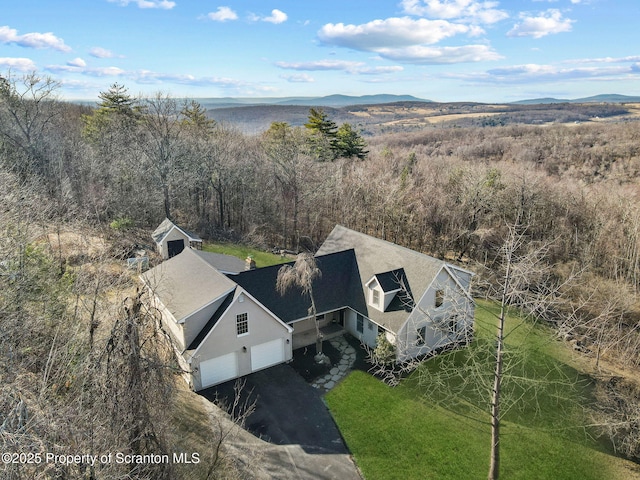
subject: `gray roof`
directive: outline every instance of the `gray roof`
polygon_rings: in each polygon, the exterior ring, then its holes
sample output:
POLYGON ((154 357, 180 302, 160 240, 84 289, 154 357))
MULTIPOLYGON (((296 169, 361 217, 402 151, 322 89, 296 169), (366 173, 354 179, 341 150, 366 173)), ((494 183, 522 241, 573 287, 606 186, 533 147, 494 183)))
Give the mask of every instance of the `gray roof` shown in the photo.
POLYGON ((173 315, 177 321, 179 321, 230 291, 235 287, 235 283, 217 270, 200 256, 193 248, 185 248, 182 252, 141 275, 146 284, 151 288, 165 306, 173 315))
POLYGON ((152 234, 152 237, 157 244, 161 243, 168 233, 174 228, 176 228, 182 232, 188 237, 190 241, 201 242, 203 241, 199 236, 180 227, 167 218, 165 218, 161 224, 156 228, 152 234))
POLYGON ((407 283, 406 282, 406 277, 403 267, 389 272, 379 273, 375 275, 377 281, 384 292, 391 292, 402 288, 403 282, 407 283))
MULTIPOLYGON (((403 269, 406 280, 408 292, 414 303, 419 300, 445 264, 445 262, 429 256, 365 234, 351 230, 338 224, 329 235, 316 254, 318 256, 350 249, 354 249, 360 277, 360 286, 364 292, 366 283, 374 276, 403 269)), ((394 301, 384 313, 370 306, 366 315, 375 322, 396 333, 408 318, 407 307, 411 302, 410 298, 405 301, 394 301)))
MULTIPOLYGON (((317 314, 335 310, 348 306, 366 315, 366 308, 355 259, 354 251, 350 249, 316 258, 317 266, 322 273, 320 277, 316 278, 312 285, 317 314)), ((301 289, 295 286, 288 289, 283 295, 276 290, 276 281, 278 272, 283 265, 276 265, 243 272, 230 277, 281 320, 286 323, 308 317, 311 304, 310 297, 302 293, 301 289)))
POLYGON ((246 262, 236 257, 229 255, 204 251, 194 250, 195 253, 212 266, 221 272, 235 274, 244 271, 246 266, 246 262))

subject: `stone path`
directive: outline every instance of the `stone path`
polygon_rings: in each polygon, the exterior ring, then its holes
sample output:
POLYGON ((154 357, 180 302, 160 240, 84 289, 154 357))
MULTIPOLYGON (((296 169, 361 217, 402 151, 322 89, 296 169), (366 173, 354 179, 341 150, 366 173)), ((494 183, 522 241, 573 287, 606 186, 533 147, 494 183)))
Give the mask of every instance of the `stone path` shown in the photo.
POLYGON ((332 346, 340 352, 341 358, 337 365, 333 366, 329 373, 316 379, 312 384, 312 386, 326 392, 332 388, 343 378, 347 375, 352 368, 356 358, 356 351, 342 336, 329 340, 332 346))

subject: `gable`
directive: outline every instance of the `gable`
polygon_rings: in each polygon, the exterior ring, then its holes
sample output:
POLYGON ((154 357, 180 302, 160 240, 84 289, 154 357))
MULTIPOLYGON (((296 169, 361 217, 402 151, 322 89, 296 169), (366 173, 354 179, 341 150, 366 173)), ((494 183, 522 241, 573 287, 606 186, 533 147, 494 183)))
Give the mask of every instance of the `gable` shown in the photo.
POLYGON ((180 236, 184 236, 189 242, 202 242, 201 238, 195 234, 181 228, 166 217, 161 224, 156 228, 152 234, 152 237, 156 244, 160 245, 167 239, 169 235, 172 231, 176 231, 180 233, 180 236))
POLYGON ((367 316, 376 323, 395 333, 399 330, 406 321, 408 313, 415 303, 416 299, 420 299, 446 262, 429 256, 365 234, 337 225, 330 234, 317 252, 317 256, 323 255, 348 249, 353 249, 355 254, 357 266, 360 278, 360 288, 364 291, 369 280, 379 274, 386 274, 377 280, 385 283, 386 288, 393 289, 393 283, 398 283, 397 277, 393 276, 392 272, 404 271, 403 282, 406 291, 401 295, 396 295, 383 312, 373 308, 368 308, 367 316))
POLYGON ((205 357, 218 355, 222 351, 237 350, 239 345, 245 344, 259 344, 275 338, 290 336, 292 329, 281 321, 249 294, 241 288, 237 288, 233 293, 228 296, 201 333, 188 348, 192 356, 199 354, 205 357), (246 315, 248 330, 245 334, 239 336, 236 327, 237 315, 246 315))

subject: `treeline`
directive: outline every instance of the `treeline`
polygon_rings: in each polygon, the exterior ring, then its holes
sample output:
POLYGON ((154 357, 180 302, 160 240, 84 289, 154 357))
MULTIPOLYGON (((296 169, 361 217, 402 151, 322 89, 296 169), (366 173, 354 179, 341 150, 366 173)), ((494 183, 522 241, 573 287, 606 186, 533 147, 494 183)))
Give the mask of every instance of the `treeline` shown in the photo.
POLYGON ((580 262, 610 281, 625 281, 634 292, 637 288, 637 247, 638 205, 635 198, 636 177, 640 168, 640 135, 636 122, 537 127, 525 125, 489 128, 435 128, 368 138, 368 144, 348 123, 339 127, 320 110, 311 110, 306 128, 275 121, 267 131, 257 135, 244 135, 232 126, 215 122, 197 102, 183 104, 161 92, 150 98, 132 98, 124 86, 115 85, 100 95, 97 109, 56 101, 54 81, 31 76, 4 79, 0 93, 0 150, 3 169, 23 183, 40 190, 49 200, 49 210, 61 218, 81 218, 104 224, 123 219, 140 227, 154 227, 167 215, 207 236, 233 235, 267 247, 314 248, 337 222, 442 257, 484 261, 491 256, 490 242, 522 210, 532 240, 553 242, 555 262, 580 262))
MULTIPOLYGON (((264 132, 250 136, 229 125, 214 121, 197 102, 182 103, 162 92, 148 98, 133 98, 124 86, 116 84, 101 94, 96 108, 58 101, 55 81, 31 75, 0 78, 0 162, 6 238, 34 214, 41 224, 80 221, 90 225, 154 227, 166 216, 209 238, 231 238, 267 248, 316 249, 336 223, 442 258, 463 263, 480 272, 489 272, 500 257, 499 250, 509 226, 518 224, 532 245, 548 245, 548 259, 559 281, 580 270, 580 285, 570 287, 565 319, 555 326, 581 349, 634 367, 640 364, 639 312, 636 299, 640 281, 640 208, 637 177, 640 167, 640 130, 637 122, 533 126, 522 125, 460 128, 428 128, 413 132, 364 138, 348 123, 339 127, 320 110, 311 111, 304 128, 276 121, 264 132)), ((5 298, 3 305, 25 305, 25 298, 5 298)), ((50 301, 46 318, 54 319, 59 309, 50 301)), ((22 262, 19 250, 6 249, 7 255, 22 262)), ((54 323, 45 338, 58 342, 54 323)), ((3 281, 10 282, 10 273, 3 273, 3 281)), ((58 283, 45 280, 52 289, 58 283)))

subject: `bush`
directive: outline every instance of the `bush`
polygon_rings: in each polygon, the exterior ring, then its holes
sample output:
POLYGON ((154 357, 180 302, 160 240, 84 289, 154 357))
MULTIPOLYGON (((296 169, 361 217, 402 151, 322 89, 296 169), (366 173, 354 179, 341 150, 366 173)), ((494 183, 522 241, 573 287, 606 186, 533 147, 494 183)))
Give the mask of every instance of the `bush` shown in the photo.
POLYGON ((135 226, 133 220, 127 217, 123 217, 115 219, 110 223, 110 228, 114 230, 123 230, 132 228, 135 226))

